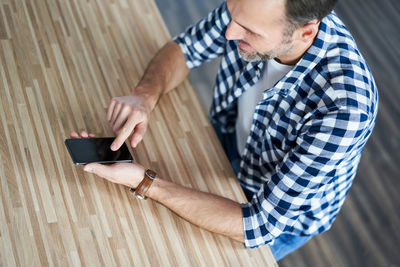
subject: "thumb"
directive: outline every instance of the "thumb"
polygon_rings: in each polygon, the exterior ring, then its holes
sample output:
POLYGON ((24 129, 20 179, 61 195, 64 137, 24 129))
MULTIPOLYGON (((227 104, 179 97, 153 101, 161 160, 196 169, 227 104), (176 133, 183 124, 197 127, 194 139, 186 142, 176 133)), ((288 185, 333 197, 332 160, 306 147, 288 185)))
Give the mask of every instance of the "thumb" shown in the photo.
POLYGON ((84 171, 96 174, 97 175, 103 177, 108 176, 108 174, 110 171, 110 166, 105 165, 96 163, 92 163, 85 165, 84 170, 84 171))

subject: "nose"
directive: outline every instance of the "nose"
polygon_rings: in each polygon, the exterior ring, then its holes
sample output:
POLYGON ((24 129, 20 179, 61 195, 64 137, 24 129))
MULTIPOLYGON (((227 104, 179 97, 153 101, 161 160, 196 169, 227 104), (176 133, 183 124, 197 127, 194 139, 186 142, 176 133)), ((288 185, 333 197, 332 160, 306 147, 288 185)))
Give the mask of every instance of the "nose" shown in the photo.
POLYGON ((244 39, 245 29, 244 29, 238 24, 233 21, 231 21, 225 33, 225 36, 227 40, 239 40, 244 39))

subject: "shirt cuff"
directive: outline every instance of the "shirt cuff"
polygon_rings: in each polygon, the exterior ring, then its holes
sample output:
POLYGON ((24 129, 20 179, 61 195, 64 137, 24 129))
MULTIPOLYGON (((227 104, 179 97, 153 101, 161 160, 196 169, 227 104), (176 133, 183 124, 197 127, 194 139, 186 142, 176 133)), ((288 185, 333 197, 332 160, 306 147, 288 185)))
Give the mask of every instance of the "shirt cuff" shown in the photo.
POLYGON ((254 207, 254 203, 253 205, 250 201, 249 203, 245 203, 241 204, 243 218, 245 246, 247 248, 255 248, 267 244, 271 243, 273 240, 273 236, 269 232, 266 227, 265 223, 263 223, 264 219, 261 211, 254 207))

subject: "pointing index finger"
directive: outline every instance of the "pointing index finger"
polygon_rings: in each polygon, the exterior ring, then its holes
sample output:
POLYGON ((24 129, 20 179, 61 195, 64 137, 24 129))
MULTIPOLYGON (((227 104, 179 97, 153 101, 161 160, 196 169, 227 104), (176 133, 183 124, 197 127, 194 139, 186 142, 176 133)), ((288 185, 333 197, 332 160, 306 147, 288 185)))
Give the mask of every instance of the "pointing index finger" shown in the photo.
POLYGON ((135 129, 137 122, 135 118, 131 116, 122 128, 120 132, 114 141, 111 146, 111 150, 115 151, 119 149, 132 132, 135 129))

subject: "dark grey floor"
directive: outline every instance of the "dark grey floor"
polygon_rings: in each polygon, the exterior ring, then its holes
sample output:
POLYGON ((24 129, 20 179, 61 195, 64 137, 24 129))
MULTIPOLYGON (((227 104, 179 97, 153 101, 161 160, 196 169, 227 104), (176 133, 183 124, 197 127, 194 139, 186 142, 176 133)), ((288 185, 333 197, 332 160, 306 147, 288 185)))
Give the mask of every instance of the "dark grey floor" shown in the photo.
MULTIPOLYGON (((395 0, 343 0, 338 4, 336 11, 352 32, 374 75, 379 88, 380 100, 379 114, 375 130, 364 151, 357 176, 346 201, 331 230, 314 238, 301 249, 290 255, 278 264, 284 266, 400 266, 400 149, 400 77, 399 73, 400 67, 400 0, 395 0)), ((155 0, 172 36, 185 29, 187 25, 196 21, 213 9, 222 0, 155 0)), ((207 110, 211 102, 211 89, 214 82, 217 67, 217 63, 210 63, 193 72, 190 78, 199 95, 202 102, 207 110)))

